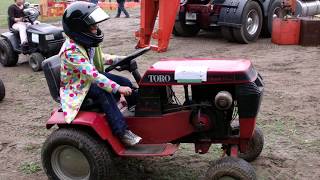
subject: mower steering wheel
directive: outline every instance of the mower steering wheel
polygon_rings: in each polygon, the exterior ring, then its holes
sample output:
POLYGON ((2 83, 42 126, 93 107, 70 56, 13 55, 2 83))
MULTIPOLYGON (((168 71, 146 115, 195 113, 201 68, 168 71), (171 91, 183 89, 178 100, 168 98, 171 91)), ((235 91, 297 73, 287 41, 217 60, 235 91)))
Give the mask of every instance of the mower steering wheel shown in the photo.
POLYGON ((133 53, 127 56, 115 64, 110 66, 109 67, 105 69, 105 72, 113 71, 111 70, 118 68, 116 67, 124 65, 126 64, 130 64, 130 61, 144 54, 150 50, 152 48, 148 47, 144 47, 146 48, 139 49, 133 53))

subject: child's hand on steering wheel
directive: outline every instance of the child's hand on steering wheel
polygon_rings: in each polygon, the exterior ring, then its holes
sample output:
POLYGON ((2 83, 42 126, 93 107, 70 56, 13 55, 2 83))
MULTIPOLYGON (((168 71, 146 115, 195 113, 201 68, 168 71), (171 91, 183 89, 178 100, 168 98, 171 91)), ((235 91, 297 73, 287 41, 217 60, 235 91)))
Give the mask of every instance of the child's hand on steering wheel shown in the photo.
POLYGON ((124 95, 127 96, 131 95, 132 91, 133 90, 129 87, 125 86, 120 86, 118 90, 119 93, 124 95))

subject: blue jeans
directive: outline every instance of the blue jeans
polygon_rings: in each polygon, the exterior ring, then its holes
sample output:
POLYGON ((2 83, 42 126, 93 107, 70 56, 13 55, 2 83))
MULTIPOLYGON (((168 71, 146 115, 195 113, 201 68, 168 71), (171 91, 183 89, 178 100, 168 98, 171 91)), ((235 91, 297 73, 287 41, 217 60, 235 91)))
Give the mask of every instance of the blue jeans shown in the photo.
POLYGON ((120 1, 119 3, 118 1, 118 6, 117 15, 115 16, 120 17, 121 13, 121 11, 125 13, 124 14, 127 16, 125 17, 129 17, 129 14, 126 10, 124 5, 125 3, 125 1, 120 1))
MULTIPOLYGON (((124 135, 125 131, 128 127, 126 123, 122 114, 118 108, 117 103, 117 99, 121 97, 120 96, 119 94, 111 94, 100 88, 95 84, 92 84, 86 97, 92 99, 106 115, 108 120, 108 122, 111 127, 112 131, 116 136, 121 137, 124 135)), ((106 77, 114 81, 120 85, 121 86, 128 86, 132 88, 133 87, 131 81, 126 78, 108 73, 103 73, 106 77)), ((132 100, 134 97, 126 97, 127 101, 131 103, 132 103, 136 102, 132 100)))

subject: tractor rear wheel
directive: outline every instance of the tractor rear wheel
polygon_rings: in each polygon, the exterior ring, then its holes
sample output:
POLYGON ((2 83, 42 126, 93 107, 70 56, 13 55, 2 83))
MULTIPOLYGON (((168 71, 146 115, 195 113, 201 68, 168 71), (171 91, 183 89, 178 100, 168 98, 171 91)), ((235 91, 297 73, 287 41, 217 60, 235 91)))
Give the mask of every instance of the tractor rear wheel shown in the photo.
POLYGON ((184 13, 179 13, 179 20, 176 20, 175 25, 174 23, 173 34, 176 36, 182 36, 187 37, 196 36, 200 30, 200 27, 196 24, 186 24, 186 20, 185 18, 186 14, 184 13))
POLYGON ((43 55, 37 52, 33 53, 32 53, 29 60, 29 64, 33 71, 36 72, 42 70, 42 62, 43 62, 45 58, 42 56, 43 55))
POLYGON ((233 34, 237 42, 246 44, 257 40, 260 34, 262 27, 262 11, 258 3, 254 1, 248 1, 244 8, 243 13, 242 20, 242 24, 241 28, 234 28, 233 30, 233 34))
POLYGON ((0 63, 4 66, 10 67, 11 66, 15 66, 17 64, 19 56, 18 55, 16 52, 14 52, 12 45, 6 40, 2 38, 0 40, 0 63))
POLYGON ((47 139, 44 144, 42 148, 42 162, 43 168, 50 180, 71 180, 75 179, 86 180, 103 180, 112 179, 114 167, 106 144, 97 138, 95 138, 88 133, 84 131, 71 128, 62 128, 53 132, 47 139))
POLYGON ((257 178, 253 167, 247 162, 242 159, 233 157, 225 157, 214 161, 213 162, 211 166, 208 170, 206 174, 206 179, 211 180, 222 180, 226 179, 237 180, 256 180, 257 178))
POLYGON ((5 87, 1 79, 0 80, 0 101, 4 99, 3 98, 5 97, 5 87))
POLYGON ((248 144, 248 148, 246 152, 244 153, 240 153, 239 156, 241 158, 249 162, 250 162, 256 159, 261 153, 263 149, 264 143, 264 139, 263 132, 257 126, 254 131, 253 137, 250 140, 248 144))

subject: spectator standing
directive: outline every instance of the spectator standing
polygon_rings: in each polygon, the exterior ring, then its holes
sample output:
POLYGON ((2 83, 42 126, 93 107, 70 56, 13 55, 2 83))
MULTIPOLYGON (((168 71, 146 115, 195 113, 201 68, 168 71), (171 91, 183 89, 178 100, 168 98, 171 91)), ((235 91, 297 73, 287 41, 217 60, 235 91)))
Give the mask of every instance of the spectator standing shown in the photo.
POLYGON ((126 18, 129 18, 130 17, 128 12, 126 11, 125 6, 125 0, 117 0, 118 5, 118 9, 117 14, 115 17, 115 18, 119 18, 121 14, 122 11, 126 16, 126 18))

